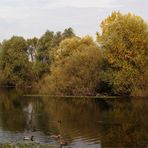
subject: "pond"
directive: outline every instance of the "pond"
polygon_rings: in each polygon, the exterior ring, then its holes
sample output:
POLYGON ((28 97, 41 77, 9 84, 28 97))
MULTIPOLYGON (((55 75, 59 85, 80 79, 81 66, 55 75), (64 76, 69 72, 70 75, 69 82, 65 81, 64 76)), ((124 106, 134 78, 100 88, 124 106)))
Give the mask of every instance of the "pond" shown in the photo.
POLYGON ((111 99, 71 98, 67 98, 35 97, 28 97, 23 95, 28 93, 14 90, 8 90, 0 89, 0 143, 9 143, 7 142, 15 143, 22 143, 27 142, 23 140, 24 136, 34 136, 34 141, 35 143, 56 145, 59 146, 59 139, 52 136, 60 134, 61 136, 67 143, 69 148, 91 148, 114 147, 144 147, 148 145, 148 103, 147 99, 132 99, 128 98, 116 99, 111 99))

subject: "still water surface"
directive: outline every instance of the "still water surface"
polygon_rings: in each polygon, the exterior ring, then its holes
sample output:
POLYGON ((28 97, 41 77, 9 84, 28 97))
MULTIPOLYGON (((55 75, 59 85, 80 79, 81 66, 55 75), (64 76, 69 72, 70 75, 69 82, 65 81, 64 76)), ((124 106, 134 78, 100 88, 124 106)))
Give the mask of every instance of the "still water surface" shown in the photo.
POLYGON ((144 147, 148 145, 148 99, 131 99, 127 98, 121 99, 92 99, 80 98, 82 99, 75 98, 71 99, 65 98, 35 97, 26 97, 22 95, 26 93, 24 93, 13 90, 0 90, 0 143, 12 142, 14 143, 23 142, 23 136, 34 136, 35 142, 40 143, 59 145, 59 141, 51 137, 51 135, 60 134, 67 143, 68 141, 68 147, 73 148, 91 148, 114 147, 144 147))

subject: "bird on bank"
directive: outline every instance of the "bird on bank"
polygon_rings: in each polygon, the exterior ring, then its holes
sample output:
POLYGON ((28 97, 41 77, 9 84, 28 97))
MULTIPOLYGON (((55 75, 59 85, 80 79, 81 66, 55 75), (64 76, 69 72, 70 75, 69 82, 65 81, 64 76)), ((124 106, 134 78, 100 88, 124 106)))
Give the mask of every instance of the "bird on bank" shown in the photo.
POLYGON ((60 148, 63 148, 63 146, 67 146, 68 144, 66 141, 62 140, 60 140, 60 148))
POLYGON ((24 136, 23 140, 24 139, 25 140, 29 140, 34 141, 34 136, 28 137, 29 136, 24 136))
POLYGON ((63 146, 67 146, 69 144, 65 141, 64 140, 60 134, 57 135, 51 135, 50 137, 55 139, 59 141, 60 145, 60 148, 63 148, 63 146))
POLYGON ((61 137, 61 135, 59 134, 57 135, 52 135, 49 137, 56 139, 60 139, 61 137))

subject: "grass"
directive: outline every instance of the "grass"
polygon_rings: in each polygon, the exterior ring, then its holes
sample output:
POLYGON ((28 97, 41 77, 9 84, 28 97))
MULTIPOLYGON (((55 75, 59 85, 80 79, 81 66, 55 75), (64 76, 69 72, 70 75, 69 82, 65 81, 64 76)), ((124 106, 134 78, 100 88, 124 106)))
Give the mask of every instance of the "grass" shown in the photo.
POLYGON ((79 98, 83 98, 94 99, 100 99, 105 98, 105 99, 109 98, 107 99, 111 98, 109 99, 121 98, 118 96, 61 96, 47 95, 39 95, 31 94, 27 94, 29 95, 24 95, 24 97, 43 97, 56 98, 77 98, 75 99, 79 98))
POLYGON ((7 143, 5 144, 0 144, 0 148, 58 148, 58 146, 51 145, 47 144, 43 144, 33 143, 28 144, 22 143, 12 144, 14 143, 7 143))
POLYGON ((127 98, 138 99, 147 99, 148 97, 148 96, 110 96, 104 95, 100 96, 102 95, 98 96, 58 96, 54 95, 42 94, 27 94, 23 96, 26 97, 41 97, 56 98, 62 98, 77 99, 85 99, 83 98, 88 99, 123 99, 127 98))

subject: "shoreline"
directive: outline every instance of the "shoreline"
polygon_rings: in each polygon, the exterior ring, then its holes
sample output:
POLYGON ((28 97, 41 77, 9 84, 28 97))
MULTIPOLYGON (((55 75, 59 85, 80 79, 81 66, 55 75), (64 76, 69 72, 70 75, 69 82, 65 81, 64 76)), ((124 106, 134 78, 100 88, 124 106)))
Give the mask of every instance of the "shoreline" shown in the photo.
POLYGON ((80 98, 95 99, 122 99, 126 98, 129 99, 127 98, 138 99, 144 99, 148 98, 148 96, 60 96, 54 95, 40 94, 27 94, 22 96, 27 97, 42 97, 57 98, 80 98))
POLYGON ((47 144, 33 143, 0 143, 0 148, 15 148, 13 147, 22 148, 27 148, 25 147, 32 148, 58 148, 58 146, 54 145, 47 144))

